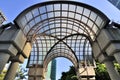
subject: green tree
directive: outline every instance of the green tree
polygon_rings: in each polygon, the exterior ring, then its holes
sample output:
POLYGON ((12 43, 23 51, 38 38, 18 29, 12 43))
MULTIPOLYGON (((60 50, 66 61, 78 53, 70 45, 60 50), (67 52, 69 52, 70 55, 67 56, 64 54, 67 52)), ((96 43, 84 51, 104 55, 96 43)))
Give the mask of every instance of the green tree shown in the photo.
MULTIPOLYGON (((102 64, 98 62, 97 62, 96 66, 97 64, 97 66, 95 70, 96 76, 95 75, 96 79, 97 80, 111 80, 107 71, 107 69, 105 65, 106 64, 102 64)), ((76 75, 75 68, 72 66, 71 66, 69 71, 67 72, 63 72, 62 75, 61 80, 78 80, 76 75)), ((120 74, 120 65, 118 63, 114 63, 115 67, 120 74)))
POLYGON ((28 70, 27 70, 20 65, 17 72, 16 76, 16 80, 20 80, 27 79, 27 74, 28 70))
POLYGON ((103 64, 97 63, 97 68, 95 70, 96 76, 96 80, 111 80, 107 71, 105 64, 103 64))
POLYGON ((61 80, 78 80, 76 74, 75 68, 72 66, 70 66, 70 68, 68 72, 62 72, 61 80))

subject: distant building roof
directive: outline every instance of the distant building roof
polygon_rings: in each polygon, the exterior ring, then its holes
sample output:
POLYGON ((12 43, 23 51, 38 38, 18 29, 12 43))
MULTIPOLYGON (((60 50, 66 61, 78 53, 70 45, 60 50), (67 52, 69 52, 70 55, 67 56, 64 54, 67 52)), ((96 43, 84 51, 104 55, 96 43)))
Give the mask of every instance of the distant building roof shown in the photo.
POLYGON ((6 18, 1 10, 0 11, 0 24, 2 24, 6 19, 6 18))

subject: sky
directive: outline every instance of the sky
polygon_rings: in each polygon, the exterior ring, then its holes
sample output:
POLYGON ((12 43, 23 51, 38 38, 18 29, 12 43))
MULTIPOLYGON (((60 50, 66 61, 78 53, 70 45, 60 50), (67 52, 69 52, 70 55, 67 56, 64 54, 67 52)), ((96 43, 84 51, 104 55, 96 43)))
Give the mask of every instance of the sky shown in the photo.
MULTIPOLYGON (((12 22, 17 16, 19 14, 25 9, 30 6, 38 3, 46 1, 47 0, 1 0, 0 3, 0 9, 4 14, 6 16, 7 20, 5 23, 12 22)), ((120 11, 111 4, 108 2, 106 1, 108 0, 73 0, 75 1, 79 1, 83 3, 91 5, 96 8, 100 10, 109 17, 111 21, 112 20, 116 22, 119 22, 120 24, 120 11)), ((69 66, 73 64, 67 59, 63 58, 57 58, 57 79, 55 80, 58 80, 60 78, 61 74, 61 72, 66 71, 70 70, 69 69, 69 66)))

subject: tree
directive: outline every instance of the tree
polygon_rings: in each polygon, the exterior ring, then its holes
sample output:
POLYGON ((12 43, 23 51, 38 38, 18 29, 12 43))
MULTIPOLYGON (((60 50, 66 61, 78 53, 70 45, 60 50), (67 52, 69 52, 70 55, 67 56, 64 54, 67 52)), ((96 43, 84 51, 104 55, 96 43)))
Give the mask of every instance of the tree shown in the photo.
POLYGON ((21 80, 25 79, 26 80, 27 78, 27 74, 28 70, 27 70, 20 65, 17 72, 16 76, 16 80, 20 80, 23 79, 21 80))
MULTIPOLYGON (((97 66, 95 70, 96 76, 95 75, 96 79, 97 80, 111 80, 107 71, 107 69, 105 65, 106 64, 102 64, 98 62, 97 62, 96 66, 97 64, 97 66)), ((72 66, 71 66, 69 71, 67 72, 63 72, 62 75, 61 80, 78 80, 76 75, 75 68, 72 66)), ((118 63, 114 63, 115 67, 120 74, 120 65, 118 63)))
POLYGON ((61 80, 78 80, 76 74, 75 68, 72 66, 70 66, 70 68, 68 72, 62 72, 61 80))
POLYGON ((103 64, 97 63, 97 68, 95 70, 96 76, 96 80, 111 80, 107 71, 105 64, 103 64))

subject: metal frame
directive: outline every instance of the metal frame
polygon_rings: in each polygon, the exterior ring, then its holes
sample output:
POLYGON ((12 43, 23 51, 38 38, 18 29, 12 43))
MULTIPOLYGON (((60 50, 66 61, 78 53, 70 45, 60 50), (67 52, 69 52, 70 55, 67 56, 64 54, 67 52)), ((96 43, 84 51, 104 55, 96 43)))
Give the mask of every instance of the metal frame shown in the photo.
MULTIPOLYGON (((74 58, 75 62, 73 62, 74 64, 78 66, 79 65, 78 63, 82 61, 84 61, 91 60, 92 54, 91 45, 92 41, 95 41, 97 35, 98 35, 102 28, 103 28, 109 23, 109 19, 101 12, 95 8, 85 4, 77 2, 69 1, 50 1, 48 2, 40 3, 32 6, 28 8, 18 15, 16 19, 14 21, 17 26, 22 29, 22 30, 29 40, 30 41, 34 42, 33 45, 32 53, 31 53, 28 64, 28 67, 32 67, 31 65, 35 62, 35 63, 39 65, 43 65, 43 64, 47 65, 49 61, 50 60, 58 56, 60 56, 60 55, 58 55, 56 56, 56 50, 61 50, 58 52, 62 54, 61 55, 61 56, 65 55, 71 56, 64 51, 68 50, 69 53, 73 53, 70 55, 74 55, 70 58, 70 57, 67 58, 73 61, 74 58), (30 64, 32 60, 30 59, 33 58, 35 59, 32 64, 30 64), (37 54, 37 58, 36 60, 35 54, 37 54), (48 61, 45 60, 47 59, 48 61), (36 43, 36 47, 35 45, 36 43)), ((68 56, 63 56, 66 57, 68 56)))

